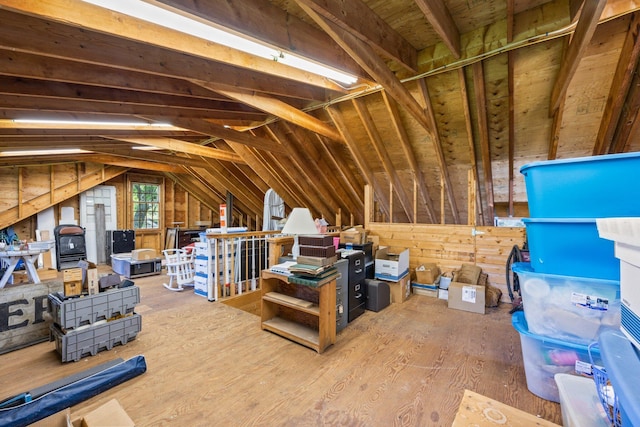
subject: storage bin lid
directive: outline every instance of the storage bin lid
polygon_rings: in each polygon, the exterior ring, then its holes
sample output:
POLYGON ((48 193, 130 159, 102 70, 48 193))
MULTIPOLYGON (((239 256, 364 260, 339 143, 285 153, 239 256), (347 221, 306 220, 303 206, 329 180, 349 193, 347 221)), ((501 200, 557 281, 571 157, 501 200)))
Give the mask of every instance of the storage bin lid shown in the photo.
POLYGON ((624 153, 582 157, 563 159, 548 160, 529 163, 522 166, 520 170, 521 174, 525 174, 526 170, 531 168, 558 165, 562 165, 580 163, 591 163, 598 162, 617 161, 623 159, 640 157, 640 153, 636 152, 624 153))
POLYGON ((534 275, 535 277, 543 279, 548 278, 569 281, 573 280, 577 282, 592 285, 619 286, 621 281, 616 280, 593 278, 561 275, 548 273, 540 273, 535 271, 530 262, 518 262, 511 264, 511 270, 517 274, 522 274, 523 276, 530 275, 534 275))
POLYGON ((614 389, 622 410, 633 426, 640 426, 640 357, 637 350, 624 334, 618 330, 610 330, 602 333, 598 339, 603 362, 609 378, 614 389))
MULTIPOLYGON (((535 334, 529 331, 527 323, 523 311, 516 311, 512 316, 512 324, 514 327, 520 334, 536 340, 544 344, 548 344, 552 346, 573 350, 584 353, 588 351, 588 346, 569 342, 559 339, 544 336, 535 334)), ((597 348, 592 348, 591 353, 594 357, 594 359, 600 359, 600 352, 597 348)))

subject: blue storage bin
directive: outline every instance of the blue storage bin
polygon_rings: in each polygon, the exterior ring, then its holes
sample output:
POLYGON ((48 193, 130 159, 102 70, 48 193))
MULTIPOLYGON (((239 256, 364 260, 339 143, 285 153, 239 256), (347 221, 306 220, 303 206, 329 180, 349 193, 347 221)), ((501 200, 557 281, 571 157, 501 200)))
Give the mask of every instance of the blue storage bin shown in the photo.
POLYGON ((525 316, 530 332, 548 337, 575 343, 587 345, 597 340, 601 332, 607 329, 619 329, 621 322, 621 301, 619 281, 537 273, 529 263, 514 263, 511 268, 518 275, 525 316))
POLYGON ((529 215, 534 218, 584 218, 640 216, 640 186, 634 184, 640 177, 640 152, 628 153, 536 162, 522 166, 520 171, 524 176, 529 207, 529 215))
POLYGON ((620 263, 614 253, 614 242, 599 237, 595 219, 579 218, 527 218, 523 220, 525 224, 530 255, 530 262, 536 272, 542 273, 612 280, 620 280, 620 263))
MULTIPOLYGON (((523 312, 519 311, 512 314, 512 324, 520 336, 527 387, 532 393, 544 399, 556 402, 560 401, 559 391, 554 377, 556 373, 578 374, 591 375, 591 361, 588 346, 571 343, 561 340, 537 335, 530 332, 523 312)), ((595 363, 602 364, 599 352, 592 349, 591 355, 595 363)))
POLYGON ((613 330, 604 332, 600 337, 598 341, 602 358, 607 374, 615 393, 619 406, 622 426, 640 426, 640 358, 638 351, 622 332, 613 330))

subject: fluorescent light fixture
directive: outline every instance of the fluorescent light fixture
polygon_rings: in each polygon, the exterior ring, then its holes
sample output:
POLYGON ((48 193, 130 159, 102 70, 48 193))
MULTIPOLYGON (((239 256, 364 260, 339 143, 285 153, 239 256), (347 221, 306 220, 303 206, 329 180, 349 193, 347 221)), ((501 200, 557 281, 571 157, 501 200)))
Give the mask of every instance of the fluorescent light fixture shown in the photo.
POLYGON ((71 120, 40 119, 13 119, 13 123, 30 124, 71 125, 76 125, 81 126, 85 125, 90 126, 107 126, 130 127, 171 127, 171 124, 163 123, 133 122, 103 121, 93 121, 71 120))
POLYGON ((56 155, 65 154, 76 154, 91 153, 91 151, 75 148, 69 148, 65 149, 50 149, 26 150, 8 151, 0 152, 0 157, 8 157, 31 156, 56 155))
POLYGON ((292 67, 313 73, 351 86, 357 81, 356 77, 290 53, 259 43, 176 13, 140 0, 82 0, 88 3, 172 29, 260 57, 276 61, 292 67))
POLYGON ((132 146, 131 148, 135 150, 146 151, 162 150, 161 149, 161 148, 153 146, 135 145, 137 146, 132 146))

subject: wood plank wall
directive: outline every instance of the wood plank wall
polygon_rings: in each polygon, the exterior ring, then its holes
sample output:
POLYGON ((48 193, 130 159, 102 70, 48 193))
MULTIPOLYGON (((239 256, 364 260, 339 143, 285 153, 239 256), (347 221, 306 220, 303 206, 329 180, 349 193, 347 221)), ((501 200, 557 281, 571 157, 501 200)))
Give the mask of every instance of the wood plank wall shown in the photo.
POLYGON ((501 289, 503 293, 502 302, 510 302, 506 282, 506 265, 507 259, 514 245, 522 247, 526 238, 525 228, 497 227, 478 227, 459 225, 397 224, 379 223, 370 223, 368 227, 369 234, 378 238, 380 246, 406 247, 410 249, 410 270, 426 262, 437 263, 443 272, 450 272, 458 268, 464 263, 474 264, 482 268, 483 272, 487 273, 489 283, 501 289))

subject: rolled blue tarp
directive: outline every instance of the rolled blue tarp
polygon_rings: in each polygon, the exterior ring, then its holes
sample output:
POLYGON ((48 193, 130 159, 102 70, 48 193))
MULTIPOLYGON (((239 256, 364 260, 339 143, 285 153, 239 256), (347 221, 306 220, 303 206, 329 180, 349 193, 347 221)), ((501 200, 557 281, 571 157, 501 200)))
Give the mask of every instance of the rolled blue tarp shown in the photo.
POLYGON ((26 426, 97 395, 145 372, 147 368, 144 356, 139 355, 74 382, 54 390, 23 404, 0 410, 0 425, 6 427, 19 427, 26 426))

